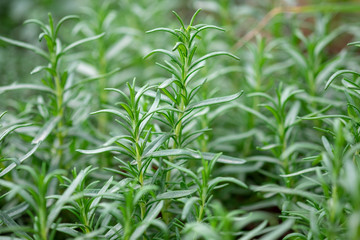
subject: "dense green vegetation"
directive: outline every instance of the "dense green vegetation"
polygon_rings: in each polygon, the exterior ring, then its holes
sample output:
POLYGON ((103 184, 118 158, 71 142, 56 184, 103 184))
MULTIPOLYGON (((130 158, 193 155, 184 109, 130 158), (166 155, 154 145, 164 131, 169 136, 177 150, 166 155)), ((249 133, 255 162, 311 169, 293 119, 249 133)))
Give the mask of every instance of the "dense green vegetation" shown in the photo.
POLYGON ((238 1, 234 0, 202 1, 144 0, 135 1, 125 0, 28 1, 14 0, 0 3, 0 239, 124 239, 229 239, 251 240, 299 239, 358 240, 360 236, 360 69, 359 63, 360 29, 358 21, 360 5, 351 1, 238 1))

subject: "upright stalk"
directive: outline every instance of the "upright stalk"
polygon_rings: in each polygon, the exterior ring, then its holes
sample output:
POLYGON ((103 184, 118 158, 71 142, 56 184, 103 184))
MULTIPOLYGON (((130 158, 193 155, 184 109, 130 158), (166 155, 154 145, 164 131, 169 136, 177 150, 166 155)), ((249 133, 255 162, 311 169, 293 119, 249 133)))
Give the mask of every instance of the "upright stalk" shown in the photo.
MULTIPOLYGON (((238 59, 237 57, 226 52, 213 52, 194 60, 197 48, 196 39, 201 31, 208 29, 224 30, 220 28, 212 25, 193 25, 194 19, 200 11, 199 9, 193 16, 188 26, 185 26, 183 21, 177 13, 173 12, 179 21, 181 26, 180 29, 174 29, 160 28, 149 31, 150 32, 154 32, 163 31, 171 34, 176 37, 176 43, 172 51, 157 49, 151 52, 146 56, 149 56, 155 53, 161 53, 166 55, 171 58, 171 62, 165 62, 165 65, 159 64, 164 69, 171 73, 172 77, 168 80, 170 83, 163 87, 158 88, 172 101, 170 106, 176 108, 176 115, 173 111, 169 111, 167 115, 168 125, 171 126, 173 133, 173 143, 168 147, 171 149, 182 149, 182 140, 186 138, 184 131, 184 124, 183 119, 185 115, 190 118, 193 111, 187 111, 194 96, 203 85, 204 81, 191 88, 189 83, 194 80, 194 75, 204 66, 200 64, 209 58, 221 55, 226 55, 238 59)), ((162 214, 165 222, 170 223, 171 216, 168 210, 171 204, 171 200, 165 200, 162 210, 162 214)), ((171 171, 167 171, 165 178, 166 182, 165 192, 169 187, 168 183, 171 181, 171 171)), ((168 157, 169 162, 173 162, 175 157, 168 157)))
MULTIPOLYGON (((107 62, 105 56, 105 44, 103 39, 98 39, 99 45, 99 71, 100 75, 105 75, 107 72, 107 62)), ((98 90, 100 94, 99 99, 100 106, 101 104, 105 104, 107 103, 108 95, 105 89, 107 87, 107 79, 106 77, 102 77, 99 81, 99 88, 98 90)), ((106 130, 108 118, 109 117, 105 114, 100 114, 98 122, 99 130, 104 133, 106 130)))
POLYGON ((56 90, 55 88, 56 94, 57 118, 58 117, 59 119, 59 123, 58 121, 56 132, 56 136, 58 144, 56 147, 56 159, 55 163, 53 167, 55 168, 59 167, 61 168, 63 164, 62 160, 63 152, 62 145, 63 147, 64 141, 64 136, 65 138, 63 131, 64 124, 63 119, 64 114, 63 97, 63 89, 61 85, 61 81, 59 75, 59 74, 56 70, 57 69, 56 65, 52 65, 54 66, 54 70, 56 71, 56 75, 52 76, 54 77, 55 84, 56 90))

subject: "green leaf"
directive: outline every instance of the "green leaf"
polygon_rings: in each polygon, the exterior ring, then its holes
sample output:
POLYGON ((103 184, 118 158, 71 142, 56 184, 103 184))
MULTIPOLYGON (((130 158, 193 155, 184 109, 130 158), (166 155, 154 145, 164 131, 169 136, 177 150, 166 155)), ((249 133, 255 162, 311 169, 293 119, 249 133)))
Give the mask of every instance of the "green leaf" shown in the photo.
POLYGON ((331 144, 329 142, 325 136, 322 136, 321 140, 322 140, 323 145, 326 151, 331 158, 335 157, 334 156, 331 144))
POLYGON ((346 45, 351 46, 355 46, 359 47, 360 45, 360 41, 357 41, 349 43, 346 45))
MULTIPOLYGON (((174 101, 167 96, 163 94, 161 94, 161 101, 168 102, 166 103, 172 104, 173 102, 174 101)), ((149 90, 149 92, 148 90, 145 94, 145 96, 148 96, 152 98, 156 98, 157 94, 157 92, 149 90)))
POLYGON ((255 239, 253 238, 261 234, 261 230, 263 230, 266 226, 268 222, 266 219, 265 221, 264 221, 259 225, 250 231, 248 232, 238 240, 250 240, 255 239))
POLYGON ((280 186, 273 184, 265 184, 267 185, 259 186, 254 186, 250 187, 253 191, 264 192, 269 192, 279 194, 285 194, 299 196, 306 198, 307 198, 316 202, 322 200, 323 196, 309 192, 302 190, 294 188, 288 188, 280 186))
POLYGON ((279 175, 282 177, 290 177, 297 176, 307 173, 319 170, 326 169, 323 167, 311 167, 313 168, 308 168, 300 171, 289 174, 279 175))
POLYGON ((102 113, 110 113, 115 115, 119 117, 128 123, 131 124, 131 121, 128 116, 117 110, 113 109, 104 109, 94 112, 91 113, 92 115, 102 113))
POLYGON ((316 56, 319 56, 320 54, 328 44, 329 44, 347 29, 341 27, 332 31, 326 36, 323 37, 316 45, 314 52, 316 56))
POLYGON ((183 29, 184 30, 186 30, 186 28, 183 21, 179 15, 174 11, 171 12, 177 17, 177 18, 183 29))
POLYGON ((197 10, 193 15, 190 21, 189 26, 190 27, 192 27, 195 19, 198 14, 199 14, 202 9, 201 8, 197 10))
POLYGON ((98 196, 92 202, 89 209, 90 209, 88 213, 87 214, 88 219, 92 219, 91 218, 95 212, 96 208, 99 207, 99 204, 102 198, 102 195, 107 191, 111 184, 113 180, 113 179, 112 175, 109 179, 100 190, 97 194, 98 196))
POLYGON ((201 183, 199 180, 198 176, 190 170, 175 164, 168 161, 164 160, 165 163, 170 166, 177 169, 182 172, 186 173, 189 176, 194 179, 196 183, 197 183, 200 187, 201 183))
POLYGON ((237 106, 242 109, 254 115, 264 121, 273 131, 277 131, 277 128, 275 124, 267 117, 261 113, 257 111, 242 104, 238 103, 236 103, 236 107, 237 106))
POLYGON ((108 239, 114 240, 115 238, 112 237, 117 236, 116 234, 122 229, 122 225, 119 223, 115 224, 117 225, 112 226, 109 230, 105 235, 105 238, 108 239))
POLYGON ((159 148, 171 135, 172 134, 164 134, 159 136, 155 139, 149 144, 148 144, 144 150, 143 155, 147 155, 151 154, 159 148))
POLYGON ((17 234, 21 235, 27 238, 28 239, 32 239, 28 234, 20 230, 21 226, 16 223, 13 219, 4 212, 0 210, 0 220, 4 223, 9 227, 11 227, 15 232, 16 230, 17 234), (16 228, 19 228, 17 231, 16 228))
POLYGON ((296 142, 288 147, 285 151, 283 151, 280 157, 282 159, 288 158, 289 156, 295 152, 307 152, 307 150, 311 150, 320 151, 323 149, 318 145, 313 143, 307 142, 296 142))
POLYGON ((73 15, 69 15, 67 16, 66 16, 59 20, 59 21, 55 29, 54 36, 56 39, 58 34, 58 33, 60 29, 60 28, 65 21, 72 20, 76 20, 74 19, 78 20, 79 18, 79 16, 73 15))
POLYGON ((178 37, 177 33, 173 30, 168 28, 157 28, 153 29, 145 32, 147 33, 162 32, 167 32, 175 36, 176 37, 178 37))
POLYGON ((168 191, 164 193, 158 194, 156 198, 157 200, 174 199, 186 197, 191 195, 197 191, 197 189, 193 189, 189 190, 182 190, 168 191))
POLYGON ((133 201, 134 204, 138 204, 139 201, 146 193, 157 190, 158 188, 158 186, 154 185, 144 185, 146 186, 142 186, 136 194, 133 201))
POLYGON ((158 87, 160 89, 168 87, 171 83, 175 81, 177 79, 171 78, 169 79, 168 79, 161 83, 158 87))
POLYGON ((9 134, 15 130, 19 128, 26 127, 31 125, 33 125, 29 123, 27 124, 19 124, 8 127, 7 129, 0 134, 0 142, 9 134))
POLYGON ((35 137, 32 142, 32 144, 37 144, 45 140, 48 136, 54 129, 55 128, 57 123, 62 119, 60 118, 62 117, 58 116, 51 119, 46 123, 45 124, 39 131, 35 137))
POLYGON ((190 40, 190 44, 191 44, 197 35, 201 32, 208 29, 213 29, 223 31, 225 31, 225 29, 219 27, 214 25, 205 25, 205 26, 198 28, 195 33, 191 36, 190 40))
POLYGON ((235 178, 231 177, 218 177, 214 179, 213 179, 208 183, 209 189, 212 188, 214 188, 220 183, 226 182, 233 183, 239 186, 246 188, 248 188, 246 184, 239 180, 235 178))
MULTIPOLYGON (((0 115, 0 119, 8 112, 4 111, 6 112, 2 112, 0 115)), ((0 124, 0 126, 1 126, 1 125, 0 124)))
MULTIPOLYGON (((30 73, 31 75, 41 72, 43 70, 51 71, 53 70, 46 66, 38 66, 34 68, 30 73)), ((42 85, 41 87, 43 87, 42 85)))
POLYGON ((85 43, 92 41, 93 41, 102 37, 106 34, 104 33, 94 36, 82 39, 75 42, 71 44, 65 48, 64 48, 62 52, 65 53, 72 49, 73 48, 85 43))
POLYGON ((336 78, 341 75, 348 73, 354 74, 355 75, 360 76, 360 74, 354 71, 348 70, 340 70, 336 72, 335 72, 326 83, 325 86, 325 91, 335 79, 336 78))
POLYGON ((293 125, 296 121, 298 117, 299 109, 300 111, 300 106, 301 106, 299 101, 296 101, 292 106, 290 110, 289 110, 285 119, 285 127, 289 127, 293 125))
MULTIPOLYGON (((217 162, 228 164, 243 164, 247 161, 243 159, 225 155, 222 155, 218 157, 217 162)), ((201 154, 204 159, 207 160, 211 161, 212 160, 218 155, 214 153, 204 152, 202 152, 201 154)), ((197 155, 200 160, 201 156, 199 155, 197 155)))
POLYGON ((54 91, 50 88, 44 86, 33 84, 11 84, 13 85, 4 86, 0 87, 0 93, 2 93, 8 91, 16 90, 25 89, 35 90, 48 92, 54 94, 54 91))
MULTIPOLYGON (((162 150, 147 154, 143 157, 158 157, 179 156, 184 156, 199 160, 203 158, 206 160, 212 160, 218 154, 206 152, 201 153, 201 155, 194 151, 183 149, 168 149, 166 150, 162 150)), ((244 159, 237 158, 224 155, 221 155, 217 161, 222 163, 233 164, 242 164, 246 162, 244 159)))
POLYGON ((74 179, 70 185, 66 190, 60 197, 53 206, 50 211, 47 220, 47 226, 49 226, 53 223, 65 204, 70 200, 70 197, 76 189, 78 185, 82 182, 84 177, 85 177, 85 171, 83 170, 81 170, 77 177, 74 179))
MULTIPOLYGON (((5 211, 3 212, 6 213, 9 217, 13 217, 19 215, 23 213, 29 208, 29 204, 25 203, 27 202, 23 202, 18 205, 13 207, 12 208, 5 211)), ((0 224, 2 224, 1 222, 0 224)))
POLYGON ((115 69, 107 73, 98 75, 93 77, 86 78, 70 86, 67 86, 64 90, 64 92, 68 91, 76 87, 78 87, 90 82, 107 78, 113 75, 121 70, 121 68, 115 68, 115 69))
POLYGON ((233 58, 237 60, 239 60, 241 59, 236 56, 232 54, 225 52, 218 51, 220 52, 215 52, 207 54, 193 62, 190 67, 189 70, 189 71, 197 65, 202 62, 210 58, 218 56, 228 56, 233 58))
POLYGON ((160 49, 156 49, 154 50, 149 53, 144 57, 145 59, 156 53, 159 53, 164 54, 170 57, 172 61, 174 61, 177 65, 181 67, 181 63, 179 61, 172 52, 168 51, 169 50, 160 49))
MULTIPOLYGON (((18 161, 20 164, 30 157, 38 148, 40 146, 41 142, 38 142, 31 150, 18 160, 18 161)), ((6 174, 16 167, 17 165, 14 163, 12 163, 2 171, 0 173, 0 177, 4 176, 6 174)))
POLYGON ((295 62, 297 66, 301 69, 303 70, 301 71, 306 71, 307 67, 307 63, 305 58, 302 53, 301 53, 296 49, 288 44, 287 43, 284 47, 285 51, 288 52, 295 62))
POLYGON ((185 235, 182 239, 187 240, 200 239, 219 240, 224 239, 214 230, 216 229, 211 228, 208 224, 200 222, 191 222, 186 224, 183 230, 185 234, 185 235))
MULTIPOLYGON (((23 183, 23 185, 19 185, 18 183, 7 181, 0 179, 0 185, 10 189, 21 196, 25 201, 27 203, 33 208, 35 209, 39 206, 38 205, 34 200, 32 196, 25 190, 24 189, 25 187, 23 183)), ((25 165, 21 165, 20 167, 24 166, 25 165)))
POLYGON ((39 48, 30 44, 15 40, 0 36, 0 41, 2 41, 15 46, 24 48, 32 51, 39 55, 48 60, 50 60, 48 54, 46 52, 39 48))
POLYGON ((122 149, 122 148, 115 146, 110 146, 108 147, 104 147, 96 149, 90 150, 79 149, 75 150, 77 151, 84 154, 97 154, 106 152, 115 151, 121 151, 122 149))
POLYGON ((241 91, 241 92, 231 95, 223 97, 212 98, 204 100, 194 104, 189 105, 187 109, 188 110, 193 109, 210 106, 213 105, 224 103, 232 101, 238 98, 242 95, 243 91, 241 91))
POLYGON ((25 20, 24 23, 25 24, 32 24, 30 23, 38 25, 44 32, 45 33, 49 35, 52 33, 50 32, 48 27, 41 21, 37 19, 27 19, 29 20, 25 20))
POLYGON ((159 202, 154 204, 148 212, 145 218, 139 227, 137 227, 133 233, 130 238, 130 240, 135 240, 142 236, 145 231, 154 219, 158 216, 160 212, 163 207, 164 203, 165 202, 161 201, 159 202))
POLYGON ((185 220, 193 206, 194 206, 195 202, 199 200, 199 198, 197 197, 192 197, 188 199, 187 199, 182 211, 181 219, 184 220, 185 220))
POLYGON ((304 235, 300 233, 291 233, 287 235, 282 239, 285 240, 307 240, 308 238, 304 235))
POLYGON ((288 219, 281 224, 277 226, 276 227, 274 230, 264 236, 259 239, 261 240, 271 240, 278 239, 292 227, 295 221, 294 219, 288 219))

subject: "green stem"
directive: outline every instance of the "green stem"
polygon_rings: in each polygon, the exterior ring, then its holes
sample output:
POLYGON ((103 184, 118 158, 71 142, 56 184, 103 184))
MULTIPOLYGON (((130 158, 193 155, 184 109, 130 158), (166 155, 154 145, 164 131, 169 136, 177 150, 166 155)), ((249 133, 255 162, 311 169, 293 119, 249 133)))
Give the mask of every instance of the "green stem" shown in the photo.
MULTIPOLYGON (((99 65, 99 70, 101 75, 106 74, 107 70, 107 62, 105 56, 105 48, 103 38, 99 39, 99 60, 100 58, 99 65)), ((104 77, 99 80, 99 88, 98 90, 100 94, 99 99, 99 105, 106 104, 108 99, 108 95, 106 91, 104 90, 107 86, 107 79, 108 78, 104 77)), ((108 120, 108 116, 105 114, 100 114, 99 117, 98 121, 98 125, 100 132, 104 133, 106 130, 108 120)))
POLYGON ((44 187, 43 180, 44 180, 42 175, 40 175, 38 183, 39 195, 39 203, 38 201, 39 206, 38 211, 39 227, 39 231, 40 239, 45 240, 47 240, 48 231, 47 224, 47 217, 46 198, 46 189, 44 189, 44 187))
MULTIPOLYGON (((136 148, 135 146, 136 152, 136 160, 139 173, 139 175, 138 180, 142 188, 144 185, 144 178, 143 173, 141 167, 142 169, 141 155, 139 146, 138 141, 139 143, 139 137, 137 137, 136 142, 136 148)), ((144 202, 140 202, 141 218, 142 219, 144 219, 146 211, 146 204, 144 202)))
POLYGON ((206 196, 207 194, 207 184, 208 183, 204 184, 202 188, 202 192, 200 198, 201 196, 201 202, 198 218, 198 220, 196 221, 201 222, 203 220, 205 213, 206 196))
MULTIPOLYGON (((175 136, 174 143, 172 147, 174 149, 181 147, 180 144, 182 132, 182 121, 180 120, 183 116, 184 112, 186 108, 184 100, 180 95, 181 101, 180 99, 180 104, 178 108, 180 112, 178 116, 177 124, 174 131, 175 136)), ((171 215, 168 211, 169 208, 171 203, 171 200, 165 200, 163 210, 162 208, 162 213, 165 223, 169 223, 171 216, 171 215)), ((171 171, 166 172, 166 180, 165 178, 166 183, 169 183, 171 179, 171 171)), ((182 89, 180 90, 181 94, 185 96, 187 90, 183 88, 187 87, 184 85, 182 89)), ((169 157, 169 161, 173 163, 173 157, 169 157)), ((184 73, 182 75, 184 80, 186 75, 185 76, 184 73)))
POLYGON ((63 128, 64 124, 63 119, 64 112, 63 101, 63 90, 61 84, 60 78, 58 72, 54 77, 56 89, 56 93, 57 111, 57 115, 60 119, 57 125, 57 132, 56 137, 57 135, 58 145, 56 151, 56 153, 57 165, 61 167, 62 165, 62 159, 63 151, 62 147, 64 143, 64 137, 63 128))

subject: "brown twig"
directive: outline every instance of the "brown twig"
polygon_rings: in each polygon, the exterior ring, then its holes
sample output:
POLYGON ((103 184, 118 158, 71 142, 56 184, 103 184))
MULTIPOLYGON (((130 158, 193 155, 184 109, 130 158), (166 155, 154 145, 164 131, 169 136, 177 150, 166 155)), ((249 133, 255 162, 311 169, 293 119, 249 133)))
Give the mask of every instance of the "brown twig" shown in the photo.
POLYGON ((269 12, 265 16, 256 26, 256 27, 249 32, 235 44, 234 48, 237 50, 242 47, 248 42, 252 39, 270 22, 272 18, 279 14, 284 13, 298 13, 321 12, 358 12, 360 9, 360 4, 351 4, 343 5, 336 4, 338 5, 308 5, 292 7, 275 7, 269 12))

